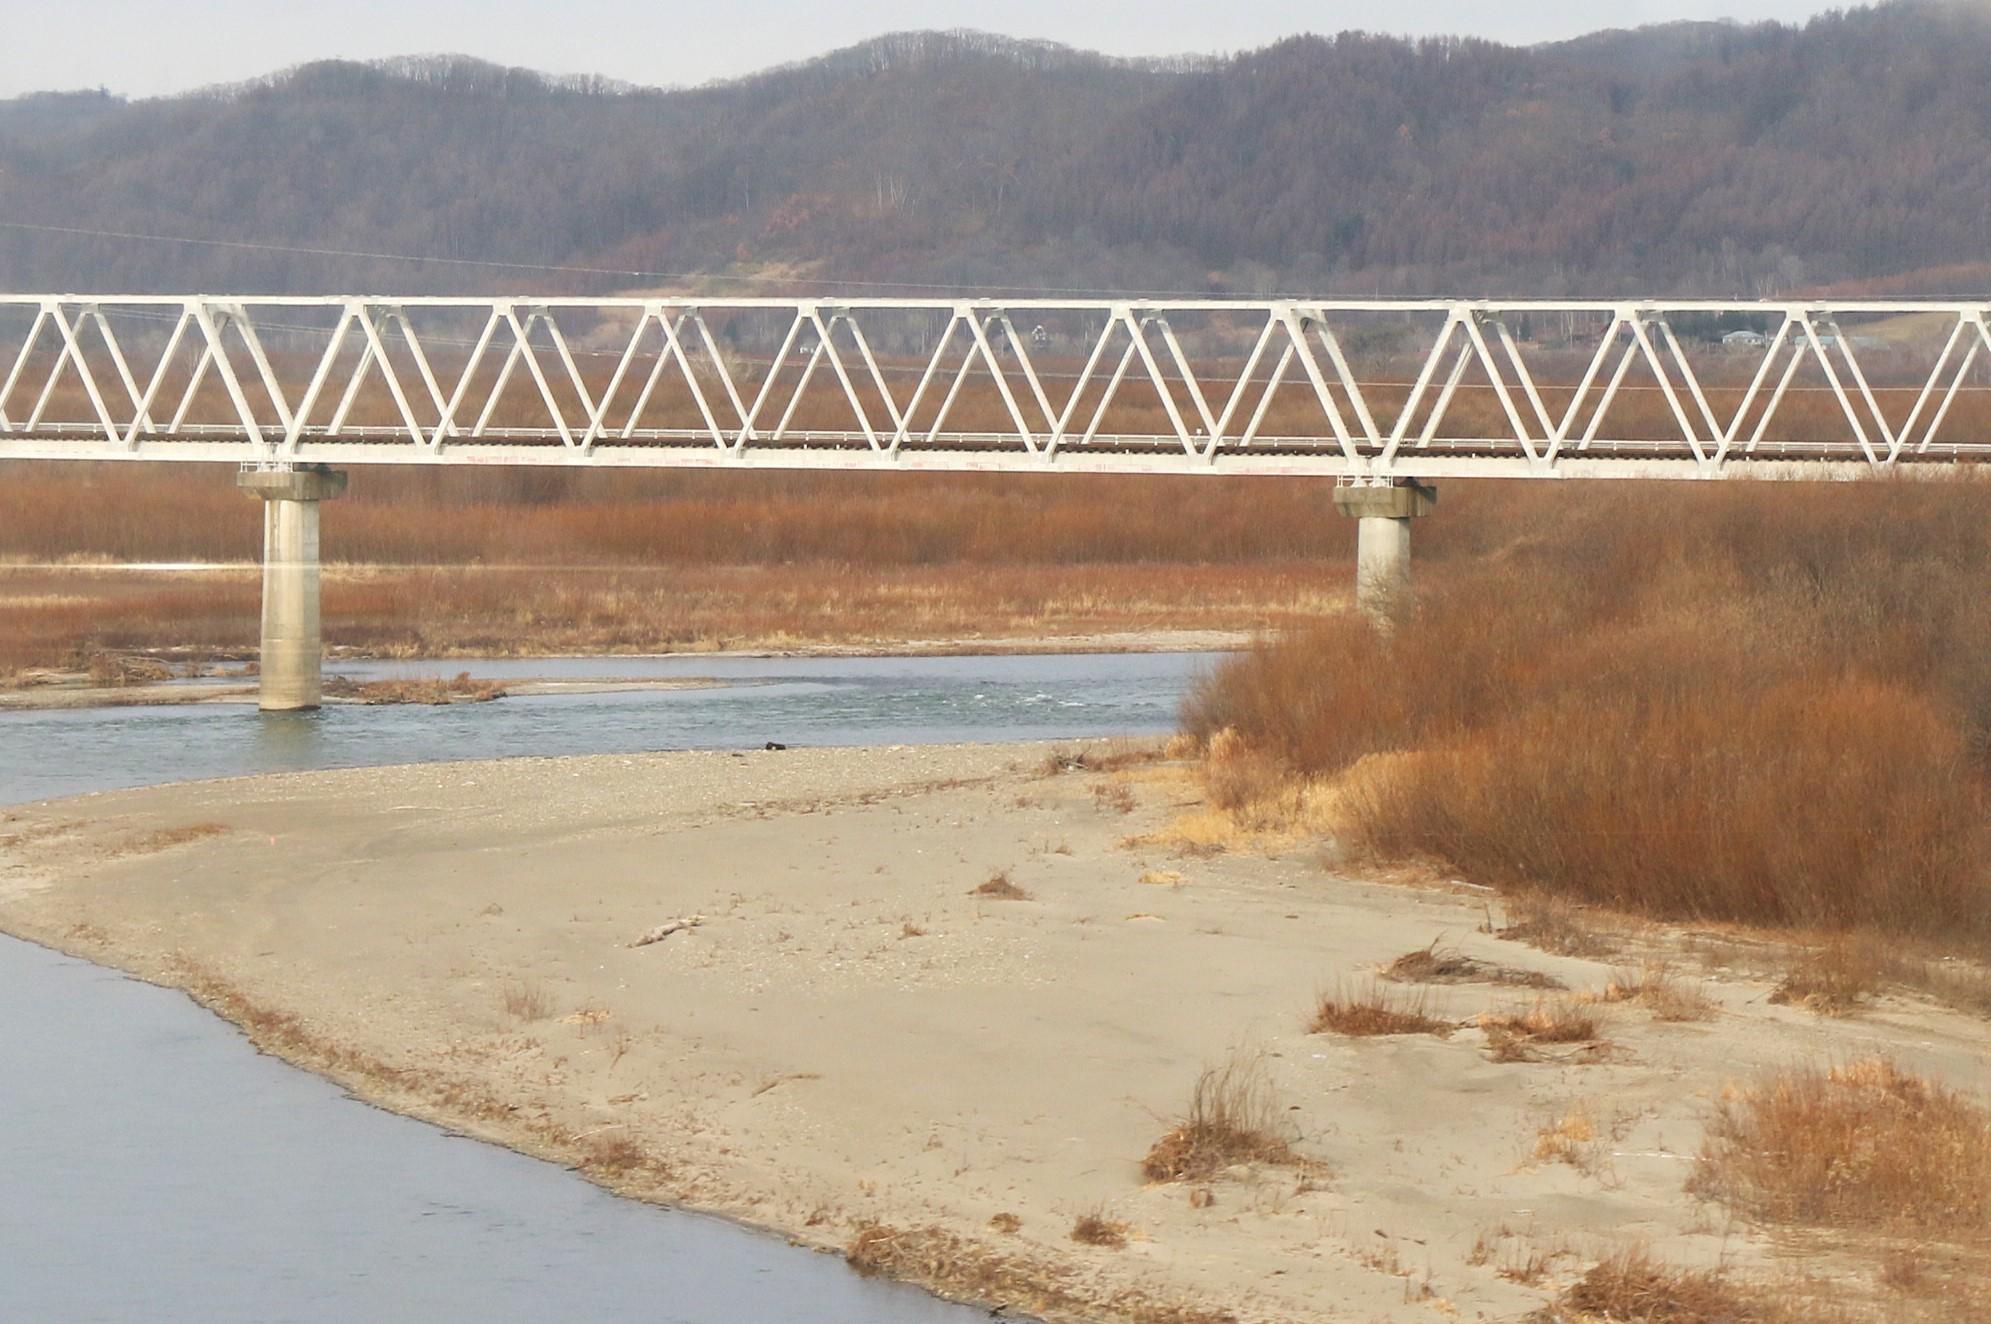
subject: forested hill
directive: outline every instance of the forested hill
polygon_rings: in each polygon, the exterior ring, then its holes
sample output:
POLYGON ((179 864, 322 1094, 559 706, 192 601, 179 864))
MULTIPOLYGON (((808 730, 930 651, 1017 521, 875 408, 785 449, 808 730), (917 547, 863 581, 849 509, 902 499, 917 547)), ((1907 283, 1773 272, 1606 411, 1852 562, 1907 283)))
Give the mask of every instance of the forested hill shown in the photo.
POLYGON ((1991 4, 1913 0, 1823 17, 1803 27, 1675 24, 1522 49, 1474 40, 1303 37, 1224 60, 1126 61, 973 34, 905 33, 734 82, 669 91, 535 75, 456 58, 314 64, 242 86, 132 103, 99 94, 38 95, 0 103, 0 222, 520 264, 516 269, 143 241, 0 227, 0 289, 299 289, 596 291, 671 285, 666 278, 529 269, 539 266, 698 274, 707 289, 720 274, 968 286, 1478 293, 1682 290, 1757 296, 1833 283, 1865 292, 1984 293, 1991 275, 1991 4))

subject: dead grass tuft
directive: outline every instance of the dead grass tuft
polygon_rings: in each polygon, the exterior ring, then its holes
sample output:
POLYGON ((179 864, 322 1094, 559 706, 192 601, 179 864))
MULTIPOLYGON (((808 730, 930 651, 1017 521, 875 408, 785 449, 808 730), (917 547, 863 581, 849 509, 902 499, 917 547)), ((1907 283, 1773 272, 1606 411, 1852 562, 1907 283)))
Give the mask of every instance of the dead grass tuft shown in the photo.
POLYGON ((991 1217, 988 1224, 991 1229, 1008 1235, 1014 1235, 1020 1231, 1022 1224, 1021 1218, 1013 1212, 1002 1211, 997 1213, 991 1217))
POLYGON ((554 1009, 552 999, 543 986, 535 982, 528 981, 509 984, 501 991, 501 1003, 506 1014, 518 1020, 530 1022, 544 1020, 552 1016, 554 1009))
POLYGON ((1276 1103, 1262 1054, 1237 1052, 1220 1067, 1207 1068, 1198 1076, 1187 1115, 1153 1144, 1142 1164, 1142 1173, 1149 1181, 1209 1180, 1232 1165, 1256 1163, 1305 1166, 1308 1162, 1295 1152, 1282 1134, 1283 1116, 1276 1103))
POLYGON ((1649 959, 1636 966, 1625 966, 1614 970, 1601 992, 1587 996, 1592 1000, 1605 1003, 1632 1003, 1647 1008, 1657 1020, 1668 1022, 1706 1021, 1713 1018, 1720 1008, 1701 981, 1691 981, 1675 973, 1665 960, 1649 959))
POLYGON ((1354 1037, 1430 1034, 1442 1037, 1450 1034, 1456 1025, 1427 1014, 1423 990, 1400 991, 1373 980, 1360 984, 1344 984, 1318 998, 1307 1025, 1308 1033, 1333 1033, 1354 1037))
POLYGON ((1991 1226, 1991 1116, 1983 1107, 1880 1058, 1824 1070, 1794 1069, 1773 1073, 1751 1086, 1731 1089, 1716 1107, 1689 1190, 1755 1216, 1781 1222, 1892 1227, 1937 1234, 1978 1234, 1991 1226))
POLYGON ((579 1166, 585 1174, 598 1180, 623 1179, 642 1173, 662 1175, 662 1166, 648 1154, 638 1142, 626 1135, 604 1135, 589 1137, 583 1144, 579 1166))
POLYGON ((224 834, 229 830, 225 825, 215 822, 202 822, 160 829, 127 837, 115 843, 106 852, 115 856, 149 854, 224 834))
POLYGON ((1012 900, 1023 901, 1032 899, 1032 894, 1013 881, 1008 869, 996 871, 989 879, 970 890, 970 895, 995 900, 1012 900))
POLYGON ((991 1304, 1001 1313, 1016 1311, 1071 1318, 1119 1317, 1133 1324, 1236 1324, 1236 1315, 1161 1300, 1139 1289, 1122 1290, 1102 1299, 1094 1284, 1084 1283, 1069 1264, 1032 1259, 1015 1250, 986 1247, 936 1227, 900 1228, 879 1223, 861 1226, 846 1247, 846 1262, 860 1272, 915 1282, 953 1297, 991 1304))
POLYGON ((1094 785, 1091 792, 1095 803, 1102 811, 1129 815, 1136 807, 1136 799, 1131 788, 1123 782, 1111 781, 1094 785))
POLYGON ((1769 1000, 1774 1003, 1794 1005, 1825 1015, 1850 1015, 1878 994, 1886 975, 1889 960, 1874 944, 1844 938, 1819 949, 1798 952, 1769 1000))
POLYGON ((1821 1313, 1815 1303, 1790 1301, 1734 1284, 1718 1271, 1677 1269, 1657 1262, 1642 1251, 1627 1251, 1596 1264, 1554 1302, 1529 1318, 1536 1324, 1825 1324, 1840 1317, 1830 1309, 1821 1313))
POLYGON ((1498 1061, 1529 1061, 1542 1059, 1548 1046, 1578 1046, 1594 1053, 1602 1047, 1597 1018, 1576 1001, 1568 998, 1539 998, 1529 1007, 1505 1012, 1484 1014, 1474 1021, 1486 1034, 1491 1055, 1498 1061))
POLYGON ((1127 1223, 1107 1217, 1102 1207, 1079 1214, 1069 1234, 1072 1241, 1087 1245, 1111 1249, 1123 1249, 1127 1244, 1130 1227, 1127 1223))
POLYGON ((1484 983, 1543 989, 1561 989, 1565 985, 1550 975, 1481 961, 1464 955, 1456 947, 1440 946, 1437 938, 1428 947, 1405 953, 1388 963, 1379 973, 1382 978, 1398 982, 1439 984, 1484 983))
POLYGON ((1496 937, 1524 943, 1551 954, 1580 957, 1608 956, 1613 949, 1612 943, 1582 921, 1580 907, 1565 898, 1549 894, 1533 893, 1514 897, 1507 902, 1507 923, 1493 931, 1496 937))
POLYGON ((1578 1104, 1552 1119, 1539 1130, 1529 1158, 1535 1162, 1560 1162, 1587 1173, 1595 1167, 1595 1144, 1599 1135, 1595 1119, 1587 1107, 1578 1104))
POLYGON ((375 681, 355 681, 348 677, 334 676, 326 678, 323 688, 325 695, 367 705, 411 704, 436 706, 464 702, 486 702, 505 697, 507 692, 502 682, 473 679, 468 672, 461 672, 452 678, 394 679, 375 681))

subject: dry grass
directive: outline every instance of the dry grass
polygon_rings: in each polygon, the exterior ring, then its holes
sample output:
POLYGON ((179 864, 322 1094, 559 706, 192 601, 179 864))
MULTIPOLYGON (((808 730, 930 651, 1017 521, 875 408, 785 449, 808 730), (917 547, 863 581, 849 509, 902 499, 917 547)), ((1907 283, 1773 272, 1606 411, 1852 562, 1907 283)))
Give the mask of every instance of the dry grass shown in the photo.
POLYGON ((485 702, 504 697, 507 692, 502 682, 473 679, 467 671, 450 678, 400 679, 362 682, 338 676, 328 677, 323 687, 325 695, 368 705, 417 704, 440 705, 462 702, 485 702))
POLYGON ((991 1229, 1008 1235, 1014 1235, 1020 1231, 1022 1224, 1021 1218, 1013 1212, 1002 1211, 990 1217, 988 1225, 991 1229))
POLYGON ((1563 897, 1539 893, 1525 893, 1508 899, 1506 923, 1492 932, 1500 938, 1524 943, 1555 955, 1590 957, 1610 955, 1614 944, 1584 921, 1580 906, 1563 897))
POLYGON ((1531 1159, 1536 1162, 1562 1162, 1583 1171, 1589 1171, 1594 1163, 1593 1147, 1598 1136, 1595 1119, 1587 1107, 1576 1106, 1554 1118, 1539 1130, 1530 1152, 1531 1159))
POLYGON ((1122 1221, 1109 1218, 1101 1207, 1080 1214, 1075 1220, 1070 1233, 1070 1239, 1081 1244, 1110 1249, 1123 1249, 1127 1244, 1130 1225, 1122 1221))
POLYGON ((1480 983, 1543 989, 1561 989, 1561 981, 1546 974, 1485 962, 1466 956, 1455 947, 1439 946, 1440 940, 1435 939, 1427 947, 1404 953, 1381 968, 1380 977, 1397 982, 1435 984, 1480 983))
POLYGON ((544 987, 534 982, 527 981, 509 984, 501 991, 501 1005, 507 1015, 517 1020, 530 1022, 548 1019, 553 1015, 554 1007, 551 997, 544 987))
POLYGON ((1090 789, 1095 803, 1102 811, 1120 814, 1130 814, 1136 807, 1136 799, 1131 787, 1119 781, 1097 783, 1090 789))
POLYGON ((1837 1312, 1808 1301, 1798 1301, 1735 1284, 1719 1271, 1681 1269, 1661 1264, 1642 1251, 1628 1251, 1600 1262, 1544 1309, 1529 1318, 1536 1324, 1827 1324, 1842 1317, 1837 1312))
POLYGON ((1691 980, 1676 973, 1668 962, 1660 959, 1649 959, 1636 966, 1624 966, 1613 971, 1603 989, 1590 997, 1602 1003, 1631 1003, 1650 1009, 1655 1019, 1666 1022, 1708 1021, 1718 1014, 1719 1005, 1708 992, 1703 981, 1691 980))
POLYGON ((1237 1053, 1220 1067, 1206 1068, 1198 1077, 1187 1114, 1152 1146, 1142 1163, 1142 1173, 1150 1182, 1210 1180, 1229 1167, 1254 1163, 1307 1166, 1308 1162, 1295 1152, 1283 1134, 1284 1117, 1276 1102, 1262 1054, 1237 1053))
MULTIPOLYGON (((1243 631, 1294 626, 1346 597, 1347 530, 1318 516, 1325 499, 1320 484, 1077 478, 1056 484, 980 476, 423 471, 374 468, 325 514, 327 644, 389 656, 506 655, 1072 635, 1164 629, 1243 631)), ((83 562, 55 569, 0 566, 0 679, 35 667, 84 667, 98 653, 106 683, 126 683, 118 656, 184 645, 215 654, 252 656, 258 634, 260 523, 227 474, 210 467, 123 466, 8 464, 0 490, 0 562, 83 562), (182 574, 115 571, 102 562, 198 561, 230 567, 182 574)))
POLYGON ((1031 893, 1013 881, 1008 869, 995 871, 987 880, 970 890, 970 895, 986 899, 1024 901, 1033 899, 1031 893))
POLYGON ((1379 859, 1429 859, 1478 882, 1662 918, 1918 935, 1954 944, 1991 945, 1991 792, 1991 594, 1991 484, 1961 480, 1780 488, 1774 501, 1746 485, 1699 485, 1695 491, 1585 492, 1554 506, 1535 494, 1489 493, 1482 514, 1503 506, 1511 519, 1440 530, 1450 516, 1427 520, 1435 539, 1459 538, 1420 581, 1415 607, 1388 637, 1345 617, 1270 642, 1218 671, 1185 705, 1185 728, 1207 742, 1226 731, 1294 785, 1346 773, 1367 757, 1391 755, 1386 775, 1360 777, 1342 803, 1348 842, 1379 859))
POLYGON ((1880 992, 1888 971, 1889 959, 1875 944, 1842 939, 1815 950, 1797 952, 1770 998, 1773 1003, 1796 1005, 1826 1015, 1847 1015, 1859 1009, 1880 992))
POLYGON ((1826 1069, 1795 1069, 1773 1073, 1751 1086, 1731 1090, 1716 1108, 1690 1190, 1757 1217, 1782 1222, 1904 1229, 1930 1235, 1977 1236, 1991 1228, 1991 1115, 1980 1105, 1881 1059, 1826 1069))
POLYGON ((1032 1258, 1017 1250, 986 1247, 936 1227, 900 1228, 882 1224, 868 1224, 858 1229, 844 1251, 847 1262, 861 1273, 881 1275, 917 1283, 955 1298, 990 1304, 996 1313, 1025 1312, 1057 1317, 1126 1319, 1132 1324, 1236 1324, 1235 1314, 1163 1300, 1135 1288, 1103 1295, 1096 1285, 1083 1281, 1070 1264, 1032 1258))
POLYGON ((1306 1025, 1309 1033, 1331 1033, 1356 1037, 1426 1034, 1446 1036, 1456 1027, 1453 1023, 1428 1015, 1423 990, 1398 990, 1374 980, 1358 984, 1343 984, 1319 997, 1306 1025))
POLYGON ((1602 1048, 1597 1018, 1580 1003, 1572 998, 1539 998, 1527 1007, 1504 1012, 1483 1014, 1473 1022, 1486 1034, 1491 1055, 1497 1061, 1532 1061, 1544 1058, 1549 1047, 1577 1048, 1585 1055, 1593 1055, 1602 1048))
POLYGON ((106 853, 116 856, 150 854, 225 834, 229 829, 219 822, 206 821, 158 829, 126 837, 109 846, 106 853))

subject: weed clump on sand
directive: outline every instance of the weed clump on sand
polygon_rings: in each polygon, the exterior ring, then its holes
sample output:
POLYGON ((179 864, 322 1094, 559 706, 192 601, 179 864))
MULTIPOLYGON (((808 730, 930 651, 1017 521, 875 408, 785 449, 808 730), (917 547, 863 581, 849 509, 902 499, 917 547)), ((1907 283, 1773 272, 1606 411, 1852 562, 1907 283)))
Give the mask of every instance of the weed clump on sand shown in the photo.
POLYGON ((1718 1005, 1702 983, 1689 980, 1675 973, 1670 964, 1662 960, 1647 960, 1636 966, 1625 966, 1613 971, 1602 990, 1589 997, 1602 1003, 1631 1003, 1648 1008, 1656 1020, 1668 1022, 1706 1021, 1718 1013, 1718 1005))
POLYGON ((461 702, 486 702, 505 697, 508 693, 502 682, 473 679, 468 672, 461 672, 452 678, 395 679, 375 681, 357 681, 347 677, 335 676, 327 678, 323 686, 326 696, 345 699, 365 705, 388 705, 401 704, 437 706, 461 702))
POLYGON ((541 985, 531 982, 521 982, 507 985, 502 991, 501 1000, 503 1008, 507 1014, 515 1019, 527 1022, 545 1020, 552 1015, 554 1010, 551 997, 541 985))
POLYGON ((1561 989, 1563 984, 1553 977, 1539 972, 1523 970, 1482 961, 1466 956, 1455 947, 1441 945, 1435 938, 1429 946, 1401 954, 1382 968, 1380 977, 1396 982, 1438 984, 1485 983, 1544 989, 1561 989))
POLYGON ((1886 1060, 1874 1059, 1824 1070, 1796 1069, 1773 1073, 1751 1086, 1733 1089, 1716 1107, 1689 1190, 1757 1217, 1782 1222, 1876 1226, 1937 1234, 1981 1233, 1991 1226, 1991 1113, 1962 1096, 1907 1072, 1886 1060))
POLYGON ((1283 1115, 1277 1107, 1262 1054, 1234 1054, 1223 1066, 1206 1069, 1198 1076, 1187 1115, 1153 1144, 1142 1164, 1143 1176, 1152 1181, 1206 1180, 1234 1164, 1306 1165, 1282 1134, 1283 1115))
POLYGON ((1550 1047, 1574 1048, 1593 1052, 1601 1046, 1597 1019, 1580 1004, 1569 998, 1538 999, 1528 1007, 1501 1013, 1485 1013, 1474 1022, 1485 1032, 1492 1057, 1498 1061, 1529 1061, 1541 1059, 1550 1047))
POLYGON ((1846 1318, 1834 1309, 1819 1310, 1817 1303, 1787 1301, 1769 1293, 1736 1285, 1719 1271, 1681 1269, 1661 1264, 1642 1251, 1633 1250, 1611 1257, 1594 1266, 1549 1305, 1529 1317, 1531 1324, 1829 1324, 1846 1318))
POLYGON ((1612 944, 1584 922, 1578 906, 1564 897, 1536 892, 1518 895, 1508 900, 1506 924, 1491 930, 1498 938, 1524 943, 1551 954, 1580 957, 1596 957, 1611 954, 1612 944))
POLYGON ((1797 953, 1769 1000, 1774 1003, 1799 1006, 1826 1015, 1846 1015, 1854 1012, 1877 995, 1884 981, 1888 959, 1875 945, 1842 939, 1819 949, 1797 953))
POLYGON ((969 895, 996 900, 1032 900, 1032 894, 1012 880, 1008 869, 995 871, 988 879, 971 890, 969 895))
POLYGON ((1081 1244, 1110 1249, 1122 1249, 1127 1245, 1129 1228, 1127 1223, 1107 1217, 1102 1209, 1094 1209, 1081 1214, 1076 1218, 1070 1234, 1071 1240, 1081 1244))
POLYGON ((141 833, 118 842, 109 848, 109 853, 117 855, 150 854, 224 834, 229 830, 225 825, 214 822, 202 822, 141 833))
POLYGON ((1446 1036, 1456 1027, 1453 1023, 1428 1015, 1423 991, 1399 991, 1377 981, 1356 985, 1343 985, 1319 997, 1306 1025, 1309 1033, 1333 1033, 1354 1037, 1426 1034, 1446 1036))

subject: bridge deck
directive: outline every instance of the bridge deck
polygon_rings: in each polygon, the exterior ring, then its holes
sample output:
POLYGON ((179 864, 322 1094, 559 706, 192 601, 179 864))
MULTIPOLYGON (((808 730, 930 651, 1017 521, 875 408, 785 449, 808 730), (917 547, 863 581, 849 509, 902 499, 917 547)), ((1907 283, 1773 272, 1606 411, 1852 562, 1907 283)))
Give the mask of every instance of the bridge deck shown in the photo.
POLYGON ((1984 304, 1935 302, 1748 303, 1203 300, 1174 303, 611 299, 589 300, 0 295, 0 458, 230 461, 267 466, 308 462, 1304 474, 1371 480, 1470 477, 1835 477, 1991 459, 1991 338, 1984 304))

